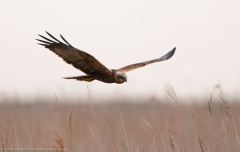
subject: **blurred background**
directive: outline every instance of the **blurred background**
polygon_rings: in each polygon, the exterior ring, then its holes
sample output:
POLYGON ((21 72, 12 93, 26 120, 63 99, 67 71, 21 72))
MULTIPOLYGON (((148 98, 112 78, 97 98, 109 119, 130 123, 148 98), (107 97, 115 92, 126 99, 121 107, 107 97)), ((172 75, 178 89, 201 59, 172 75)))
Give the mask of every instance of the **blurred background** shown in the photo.
POLYGON ((23 102, 31 102, 40 98, 54 99, 55 94, 61 99, 65 98, 74 102, 81 102, 88 98, 87 84, 93 99, 110 99, 115 98, 115 90, 117 91, 119 98, 142 99, 153 97, 155 98, 164 99, 164 86, 170 84, 175 90, 180 98, 209 96, 214 84, 221 83, 225 97, 229 99, 239 99, 240 83, 239 61, 240 17, 239 1, 219 1, 215 2, 203 1, 189 1, 185 0, 180 2, 172 1, 127 1, 122 1, 4 1, 0 1, 0 34, 1 47, 0 54, 0 100, 17 100, 23 102), (47 37, 46 30, 57 38, 61 34, 75 47, 91 54, 109 68, 117 69, 127 65, 160 57, 177 46, 176 54, 168 61, 154 64, 127 73, 129 82, 119 85, 115 84, 107 84, 96 81, 89 83, 63 79, 61 77, 82 75, 82 72, 65 63, 62 59, 43 47, 38 45, 35 39, 39 38, 38 33, 47 37))

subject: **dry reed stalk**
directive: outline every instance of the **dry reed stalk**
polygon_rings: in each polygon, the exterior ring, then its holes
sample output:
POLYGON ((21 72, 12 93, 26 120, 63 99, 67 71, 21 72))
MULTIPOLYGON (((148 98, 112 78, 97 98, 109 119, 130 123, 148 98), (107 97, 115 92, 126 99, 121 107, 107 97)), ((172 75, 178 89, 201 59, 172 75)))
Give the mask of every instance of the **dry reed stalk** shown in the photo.
POLYGON ((156 148, 156 137, 154 133, 153 136, 153 147, 155 151, 157 151, 156 148))
POLYGON ((72 134, 73 130, 72 117, 73 112, 73 108, 72 106, 70 113, 69 120, 70 134, 71 138, 70 141, 71 147, 71 151, 73 151, 72 147, 73 145, 72 146, 73 134, 72 136, 73 132, 72 134))
POLYGON ((112 142, 113 140, 111 133, 107 124, 105 124, 107 129, 107 133, 108 133, 110 138, 109 142, 111 147, 112 147, 113 151, 116 152, 115 148, 114 147, 112 142))
POLYGON ((73 105, 70 112, 69 121, 69 123, 71 135, 71 150, 72 148, 72 141, 73 137, 72 132, 74 132, 77 144, 78 151, 80 151, 79 144, 76 131, 74 126, 73 119, 73 112, 74 114, 73 105))
POLYGON ((123 120, 121 111, 118 101, 118 99, 115 87, 114 87, 116 99, 117 100, 117 104, 120 116, 122 124, 122 125, 124 132, 126 143, 128 152, 131 152, 129 150, 129 146, 127 138, 127 136, 124 123, 123 120))
POLYGON ((64 150, 64 140, 62 136, 61 132, 55 131, 55 133, 57 137, 55 139, 56 144, 57 142, 57 146, 55 148, 60 150, 64 150))
POLYGON ((44 141, 43 139, 43 142, 46 148, 48 147, 52 147, 50 144, 51 139, 50 141, 51 134, 50 136, 50 131, 49 127, 46 123, 42 122, 44 125, 44 129, 43 127, 41 131, 43 132, 45 139, 44 141), (48 134, 45 134, 45 132, 47 132, 48 130, 48 134))
POLYGON ((195 143, 196 147, 195 145, 196 149, 196 152, 198 152, 198 147, 197 144, 198 146, 197 132, 197 126, 196 128, 197 124, 196 126, 196 120, 195 113, 193 109, 194 108, 190 108, 192 120, 194 124, 194 133, 196 141, 195 143))
POLYGON ((141 127, 146 130, 147 134, 154 134, 154 130, 149 122, 143 118, 142 118, 140 127, 141 127))
POLYGON ((54 105, 57 107, 56 118, 55 116, 51 106, 49 102, 49 105, 50 109, 56 125, 57 126, 57 130, 54 131, 56 136, 55 140, 54 141, 56 142, 57 146, 56 145, 52 145, 50 144, 47 146, 52 147, 62 150, 64 150, 64 139, 63 137, 64 131, 62 123, 62 121, 60 113, 60 107, 59 107, 57 95, 55 93, 55 100, 56 104, 54 105), (60 122, 60 126, 59 124, 58 122, 60 122))
POLYGON ((170 144, 170 146, 173 152, 174 151, 176 150, 175 140, 173 135, 170 129, 169 128, 168 133, 170 144))
POLYGON ((232 117, 231 111, 228 105, 224 99, 222 99, 224 98, 219 95, 220 98, 223 103, 224 111, 226 115, 230 120, 232 117))
POLYGON ((46 135, 45 138, 47 138, 48 141, 44 141, 44 144, 46 148, 52 148, 56 150, 54 151, 65 151, 64 146, 63 137, 59 133, 56 129, 54 132, 56 136, 55 138, 54 136, 54 142, 56 143, 52 143, 48 138, 46 135))
POLYGON ((80 111, 82 111, 84 115, 84 119, 86 122, 88 126, 88 130, 89 136, 88 138, 91 143, 93 147, 93 150, 96 152, 97 146, 99 150, 99 143, 97 137, 92 128, 89 122, 88 121, 87 114, 85 108, 81 108, 83 109, 80 111))
POLYGON ((143 147, 147 139, 145 138, 140 148, 140 152, 143 147))
POLYGON ((35 150, 37 147, 35 141, 35 139, 32 128, 31 124, 30 123, 30 127, 33 140, 35 150))
POLYGON ((132 152, 132 136, 130 134, 130 152, 132 152))
POLYGON ((49 103, 49 107, 51 111, 53 117, 58 130, 60 133, 60 129, 54 114, 52 108, 50 104, 50 101, 49 103))
POLYGON ((211 134, 210 136, 211 128, 211 99, 209 103, 208 101, 209 115, 209 117, 208 122, 209 120, 208 127, 209 132, 208 130, 209 133, 209 137, 208 135, 209 140, 208 138, 209 144, 208 142, 209 146, 209 152, 211 152, 211 134))
POLYGON ((4 139, 5 138, 1 137, 2 142, 1 143, 1 147, 4 152, 5 150, 5 146, 4 139))
POLYGON ((161 133, 159 125, 158 124, 158 128, 159 132, 162 142, 164 150, 164 152, 166 152, 165 144, 161 133))
POLYGON ((208 123, 209 121, 208 129, 209 135, 208 136, 209 140, 208 138, 209 142, 208 145, 209 143, 209 152, 211 152, 211 138, 210 134, 211 130, 211 120, 212 108, 211 110, 212 98, 213 92, 215 88, 212 90, 212 91, 210 99, 208 103, 208 111, 209 109, 208 114, 209 114, 208 123))
POLYGON ((154 152, 157 152, 158 151, 154 145, 153 150, 154 148, 154 152))
POLYGON ((62 119, 61 120, 61 115, 60 108, 57 96, 55 93, 55 105, 57 108, 56 116, 57 120, 58 123, 59 121, 59 126, 61 130, 60 131, 59 133, 64 133, 62 119))
POLYGON ((111 142, 113 139, 111 133, 107 124, 105 124, 107 129, 107 134, 108 132, 111 142))
MULTIPOLYGON (((3 137, 1 137, 2 142, 1 145, 1 150, 4 151, 8 148, 9 148, 8 135, 8 131, 7 129, 5 136, 3 137)), ((2 134, 2 133, 1 132, 1 134, 2 134)))
POLYGON ((89 89, 87 84, 88 93, 91 104, 92 110, 94 115, 95 123, 97 131, 98 136, 98 140, 100 148, 100 151, 102 152, 102 148, 100 136, 98 127, 98 123, 96 117, 96 116, 93 105, 90 94, 89 89))
POLYGON ((16 147, 15 142, 15 135, 14 131, 15 133, 14 129, 14 125, 13 127, 13 131, 12 129, 13 137, 14 148, 14 152, 16 147))
POLYGON ((81 111, 82 111, 84 115, 84 119, 88 124, 88 122, 87 119, 88 121, 87 114, 87 113, 84 107, 83 109, 82 107, 81 111))
POLYGON ((163 115, 164 125, 165 127, 166 139, 167 151, 169 152, 170 151, 169 148, 169 142, 168 144, 169 139, 168 136, 169 138, 168 131, 171 126, 169 122, 167 120, 164 114, 163 115))
POLYGON ((231 120, 232 120, 233 125, 234 127, 236 139, 239 149, 240 147, 240 142, 237 129, 236 126, 235 121, 233 117, 232 112, 229 107, 228 105, 221 95, 219 95, 220 98, 223 103, 224 111, 227 117, 231 120))
POLYGON ((209 152, 211 152, 211 138, 210 134, 211 130, 211 122, 212 108, 211 108, 213 96, 214 91, 218 89, 219 90, 220 90, 221 95, 222 93, 222 86, 220 82, 219 83, 219 84, 214 85, 211 93, 210 99, 208 103, 208 108, 209 120, 208 118, 209 122, 209 127, 208 125, 209 129, 209 140, 208 138, 209 142, 208 145, 209 143, 209 152))
POLYGON ((221 131, 223 137, 221 138, 222 144, 221 145, 225 147, 229 152, 230 150, 229 136, 227 135, 229 135, 227 125, 224 119, 223 119, 221 123, 220 131, 221 131))
POLYGON ((9 148, 9 143, 8 138, 9 130, 6 131, 5 140, 5 147, 8 148, 9 148))
POLYGON ((148 141, 148 144, 151 152, 152 152, 152 147, 148 137, 146 129, 144 129, 147 141, 148 141))
POLYGON ((142 119, 142 124, 139 126, 145 129, 143 130, 146 130, 147 134, 150 135, 152 134, 152 138, 153 142, 152 141, 153 145, 152 143, 153 147, 152 145, 153 149, 156 149, 155 136, 155 132, 151 125, 148 121, 143 118, 142 119))
MULTIPOLYGON (((178 146, 176 144, 175 139, 171 131, 171 126, 167 119, 166 118, 164 114, 163 113, 164 122, 165 128, 166 126, 167 141, 169 141, 170 146, 172 151, 176 151, 178 148, 177 149, 178 146)), ((169 151, 168 149, 167 151, 169 151)), ((168 145, 168 142, 167 143, 168 145)))
POLYGON ((13 135, 14 139, 13 137, 14 141, 14 152, 16 147, 15 146, 15 137, 16 135, 17 144, 17 148, 19 148, 19 145, 17 133, 15 128, 13 124, 13 135))
POLYGON ((151 143, 148 137, 149 135, 153 134, 154 137, 154 131, 152 127, 149 122, 147 122, 143 117, 141 123, 140 127, 142 127, 144 129, 148 143, 151 151, 153 151, 152 148, 153 147, 155 147, 154 143, 152 147, 151 144, 151 143))
POLYGON ((64 140, 63 136, 64 132, 62 121, 60 113, 60 108, 58 103, 57 96, 56 97, 56 101, 57 101, 56 105, 58 110, 57 110, 56 114, 56 118, 58 118, 58 120, 60 123, 60 128, 59 128, 60 130, 55 131, 55 133, 57 136, 55 139, 56 144, 57 142, 58 148, 60 148, 62 151, 64 148, 64 140))
POLYGON ((177 96, 174 90, 171 86, 172 85, 168 85, 163 88, 165 88, 165 92, 174 100, 176 105, 179 117, 178 116, 179 120, 179 121, 181 129, 181 136, 182 146, 182 150, 183 152, 185 151, 184 148, 185 150, 184 143, 184 137, 183 132, 182 121, 181 114, 178 102, 177 96))
POLYGON ((95 152, 98 150, 96 149, 100 149, 100 146, 98 142, 99 142, 97 137, 92 128, 90 124, 88 122, 88 126, 89 138, 90 142, 91 141, 93 148, 95 152))
POLYGON ((200 137, 199 138, 199 144, 201 151, 201 152, 205 152, 206 150, 205 149, 205 145, 203 141, 202 141, 200 137))
POLYGON ((137 152, 139 152, 139 148, 137 144, 137 152))
POLYGON ((166 142, 167 148, 167 152, 170 152, 169 148, 168 139, 168 134, 167 129, 165 133, 166 133, 166 142))

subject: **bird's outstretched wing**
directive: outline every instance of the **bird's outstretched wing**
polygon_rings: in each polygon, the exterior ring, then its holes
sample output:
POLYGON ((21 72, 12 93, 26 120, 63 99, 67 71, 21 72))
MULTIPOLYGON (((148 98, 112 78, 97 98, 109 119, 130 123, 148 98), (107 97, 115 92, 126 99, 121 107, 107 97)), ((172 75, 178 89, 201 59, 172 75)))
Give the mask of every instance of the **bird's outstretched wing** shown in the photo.
POLYGON ((139 63, 133 64, 123 67, 117 70, 122 72, 125 73, 135 69, 145 66, 152 63, 164 61, 169 59, 174 55, 176 48, 176 47, 174 48, 165 55, 157 59, 152 60, 139 63))
POLYGON ((75 48, 72 46, 60 35, 63 40, 66 44, 63 43, 51 35, 50 33, 46 32, 53 40, 47 38, 41 35, 38 35, 44 39, 45 40, 35 39, 37 40, 41 42, 42 43, 37 43, 44 46, 53 52, 60 57, 66 62, 72 65, 76 68, 89 75, 99 75, 97 74, 104 75, 109 75, 111 74, 111 70, 110 70, 97 60, 96 58, 89 54, 85 52, 75 48))

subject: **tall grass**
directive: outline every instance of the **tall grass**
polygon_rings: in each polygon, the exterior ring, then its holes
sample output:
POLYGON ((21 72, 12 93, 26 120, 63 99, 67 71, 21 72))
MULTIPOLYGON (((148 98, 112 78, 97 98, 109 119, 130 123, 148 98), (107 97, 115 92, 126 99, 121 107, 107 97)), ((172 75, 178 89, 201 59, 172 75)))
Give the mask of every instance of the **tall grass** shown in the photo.
POLYGON ((209 97, 209 100, 196 103, 193 101, 190 105, 183 102, 177 98, 177 94, 171 86, 165 86, 166 95, 170 97, 168 102, 159 101, 131 102, 123 102, 118 100, 117 93, 114 102, 104 103, 100 101, 92 101, 91 93, 88 89, 90 102, 81 102, 78 104, 68 104, 68 101, 59 103, 57 97, 57 95, 55 101, 49 101, 27 104, 7 104, 6 103, 0 105, 0 124, 1 150, 15 149, 16 152, 22 148, 26 150, 36 150, 42 148, 46 151, 55 149, 57 151, 90 151, 99 152, 103 151, 126 152, 221 152, 232 151, 230 152, 240 151, 239 133, 240 129, 240 122, 239 115, 240 103, 227 101, 224 98, 221 92, 221 86, 215 86, 209 97))

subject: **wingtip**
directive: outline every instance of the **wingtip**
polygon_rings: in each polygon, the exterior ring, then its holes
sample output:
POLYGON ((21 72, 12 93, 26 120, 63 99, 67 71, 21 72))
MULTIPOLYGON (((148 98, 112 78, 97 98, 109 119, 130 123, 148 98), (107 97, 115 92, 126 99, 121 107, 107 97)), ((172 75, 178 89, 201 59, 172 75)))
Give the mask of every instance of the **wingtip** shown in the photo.
POLYGON ((60 33, 60 36, 64 41, 66 43, 71 47, 73 46, 69 43, 68 42, 60 33))
POLYGON ((175 52, 176 48, 177 47, 175 47, 171 50, 175 52))
POLYGON ((50 37, 51 35, 49 32, 45 31, 50 37))
POLYGON ((64 79, 71 79, 71 77, 61 77, 64 79))
POLYGON ((50 37, 52 36, 49 32, 45 31, 50 37))
POLYGON ((49 45, 46 44, 38 43, 36 44, 41 45, 47 47, 49 45))
POLYGON ((175 47, 172 49, 173 53, 174 54, 176 50, 176 47, 175 47))
POLYGON ((165 60, 171 59, 170 58, 174 55, 176 48, 176 47, 175 47, 164 56, 166 57, 165 60))
POLYGON ((38 34, 38 36, 43 37, 42 35, 38 34))

